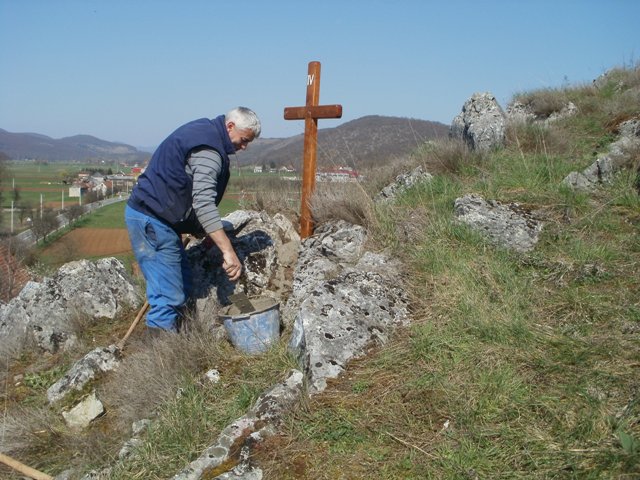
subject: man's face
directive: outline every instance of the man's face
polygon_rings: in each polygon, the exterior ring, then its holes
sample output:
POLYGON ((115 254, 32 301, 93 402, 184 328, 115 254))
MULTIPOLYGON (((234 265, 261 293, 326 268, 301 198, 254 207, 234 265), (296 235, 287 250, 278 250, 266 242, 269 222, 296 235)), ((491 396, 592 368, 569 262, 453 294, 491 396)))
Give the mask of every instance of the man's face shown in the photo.
POLYGON ((231 141, 234 146, 236 151, 242 150, 246 149, 248 145, 254 138, 254 133, 249 129, 238 129, 234 122, 227 122, 227 130, 231 141))

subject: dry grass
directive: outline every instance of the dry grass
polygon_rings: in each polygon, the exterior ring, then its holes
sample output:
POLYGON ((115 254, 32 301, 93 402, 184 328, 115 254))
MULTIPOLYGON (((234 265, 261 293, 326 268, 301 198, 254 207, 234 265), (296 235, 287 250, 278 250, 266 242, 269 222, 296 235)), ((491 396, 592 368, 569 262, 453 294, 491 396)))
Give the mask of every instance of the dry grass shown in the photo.
POLYGON ((527 93, 518 94, 514 96, 514 101, 517 101, 524 105, 539 119, 546 119, 552 114, 561 111, 567 104, 569 99, 565 90, 553 89, 550 88, 527 93))
POLYGON ((446 139, 439 139, 424 145, 415 154, 417 161, 424 166, 427 171, 433 174, 458 174, 465 166, 481 164, 484 160, 485 155, 484 153, 471 150, 466 143, 459 139, 448 138, 446 139))
POLYGON ((198 372, 203 373, 212 368, 229 352, 225 345, 217 340, 208 326, 197 320, 191 318, 187 332, 179 335, 164 335, 152 341, 143 334, 134 340, 117 371, 113 372, 100 388, 100 397, 112 408, 118 423, 118 429, 128 431, 132 422, 138 419, 153 416, 154 410, 174 397, 185 377, 198 372))
POLYGON ((291 219, 297 218, 298 213, 300 209, 300 197, 301 185, 300 181, 286 180, 280 177, 275 176, 261 177, 244 177, 234 179, 237 188, 242 191, 245 196, 240 205, 241 208, 267 212, 271 215, 277 213, 281 213, 291 219))
MULTIPOLYGON (((144 327, 138 329, 130 339, 118 369, 103 375, 86 385, 82 392, 73 393, 52 408, 46 404, 46 389, 65 372, 76 359, 82 356, 80 349, 63 356, 44 356, 39 362, 30 356, 24 358, 22 367, 14 362, 4 376, 5 393, 3 397, 4 413, 0 450, 36 468, 49 472, 58 472, 70 467, 78 467, 83 471, 112 463, 125 441, 131 437, 132 422, 147 418, 157 424, 150 449, 145 455, 166 450, 161 459, 154 458, 156 472, 138 478, 161 478, 167 462, 175 468, 188 461, 189 456, 201 451, 216 435, 215 431, 244 413, 262 391, 294 365, 285 353, 286 345, 280 345, 259 357, 247 357, 236 350, 211 328, 209 322, 189 317, 181 335, 167 334, 153 339, 146 336, 144 327), (65 423, 59 411, 75 404, 80 397, 94 390, 108 413, 92 422, 91 427, 80 432, 71 430, 65 423), (222 382, 214 388, 204 374, 215 368, 221 372, 222 382), (22 369, 25 377, 15 385, 14 374, 22 369), (177 445, 184 445, 181 457, 172 455, 177 445)), ((83 336, 85 351, 91 348, 92 339, 106 340, 107 332, 99 332, 95 330, 83 336)), ((140 469, 135 475, 128 470, 115 478, 129 478, 149 469, 149 458, 145 459, 129 468, 140 469)), ((13 478, 8 471, 0 467, 0 478, 13 478)), ((77 319, 76 324, 80 326, 85 320, 77 319)))
POLYGON ((360 225, 366 228, 375 228, 377 223, 374 204, 361 185, 357 182, 341 183, 328 182, 318 184, 310 202, 310 206, 315 224, 321 224, 333 220, 343 220, 356 225, 360 225))
POLYGON ((515 149, 523 154, 537 154, 549 156, 569 154, 573 145, 569 137, 559 130, 540 124, 532 124, 520 122, 509 122, 506 129, 505 136, 505 141, 506 147, 515 149))

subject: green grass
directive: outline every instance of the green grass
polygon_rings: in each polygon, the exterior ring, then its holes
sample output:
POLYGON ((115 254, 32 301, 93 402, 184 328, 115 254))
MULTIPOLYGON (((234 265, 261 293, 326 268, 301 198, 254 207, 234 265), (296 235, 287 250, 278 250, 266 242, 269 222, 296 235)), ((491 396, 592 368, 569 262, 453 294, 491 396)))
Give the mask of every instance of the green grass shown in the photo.
POLYGON ((126 228, 124 220, 124 212, 126 204, 126 201, 121 201, 100 208, 85 216, 77 222, 76 227, 81 228, 103 228, 107 229, 112 228, 126 228))
POLYGON ((39 207, 42 194, 44 204, 55 203, 59 209, 62 200, 63 192, 65 204, 78 201, 68 197, 69 186, 62 183, 63 178, 73 176, 82 171, 92 171, 96 168, 111 168, 117 172, 116 166, 103 165, 99 166, 93 165, 58 162, 43 164, 37 164, 29 162, 11 162, 5 165, 7 172, 6 177, 0 179, 0 187, 3 192, 3 208, 9 208, 12 197, 11 192, 14 185, 19 192, 19 202, 29 202, 34 208, 39 207))
POLYGON ((282 378, 287 370, 296 365, 286 353, 286 346, 282 343, 263 355, 251 357, 240 356, 229 347, 221 346, 209 347, 208 355, 221 371, 221 381, 216 384, 205 385, 198 376, 184 372, 179 395, 162 404, 159 408, 153 425, 147 433, 144 444, 138 449, 136 458, 115 468, 109 477, 113 480, 136 478, 154 479, 166 478, 167 472, 178 471, 194 459, 194 452, 200 452, 211 444, 221 430, 234 420, 244 415, 257 399, 260 394, 271 386, 274 378, 282 378))

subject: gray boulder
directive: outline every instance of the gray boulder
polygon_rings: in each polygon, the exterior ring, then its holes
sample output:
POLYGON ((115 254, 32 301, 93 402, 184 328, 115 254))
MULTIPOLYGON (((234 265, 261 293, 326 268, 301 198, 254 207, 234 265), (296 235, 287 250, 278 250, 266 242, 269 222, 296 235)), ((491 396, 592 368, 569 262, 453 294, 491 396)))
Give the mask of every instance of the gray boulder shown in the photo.
POLYGON ((591 190, 602 184, 609 183, 612 179, 613 175, 617 169, 614 166, 610 157, 605 156, 598 159, 581 172, 571 172, 563 179, 562 183, 572 189, 586 191, 591 190))
POLYGON ((455 200, 454 206, 454 215, 458 221, 467 225, 484 235, 492 244, 519 252, 526 252, 532 250, 537 242, 543 226, 534 213, 515 203, 505 204, 495 201, 486 201, 478 195, 469 194, 455 200))
POLYGON ((99 347, 90 352, 74 364, 64 376, 48 388, 47 393, 47 398, 50 404, 56 402, 63 398, 68 393, 72 391, 80 391, 91 380, 95 378, 98 373, 110 371, 116 369, 119 363, 120 353, 118 349, 114 344, 105 348, 99 347))
POLYGON ((505 141, 506 119, 505 115, 492 93, 476 93, 463 105, 461 113, 454 118, 450 130, 450 137, 460 139, 467 143, 471 149, 478 151, 489 151, 503 146, 505 141))
POLYGON ((507 106, 506 113, 506 117, 509 122, 516 123, 530 123, 536 120, 536 116, 531 107, 519 101, 515 101, 507 106))
POLYGON ((115 258, 104 258, 94 262, 82 260, 65 264, 50 278, 46 278, 41 282, 29 282, 18 295, 6 305, 0 307, 0 340, 4 338, 32 337, 41 349, 51 352, 63 351, 76 343, 76 337, 72 326, 74 315, 81 314, 95 320, 112 319, 125 307, 139 305, 141 301, 136 287, 129 278, 123 264, 115 258))
POLYGON ((364 251, 365 235, 361 228, 341 221, 321 226, 314 236, 305 240, 303 252, 294 275, 294 288, 285 308, 285 318, 293 317, 294 324, 289 347, 297 356, 307 377, 310 393, 325 390, 327 378, 336 378, 344 371, 349 361, 365 354, 372 345, 385 343, 395 327, 408 323, 408 299, 402 286, 401 276, 396 265, 385 256, 364 251))
POLYGON ((506 108, 506 117, 509 123, 533 123, 546 126, 563 119, 568 118, 577 114, 578 110, 577 106, 572 102, 567 102, 559 111, 555 111, 547 116, 539 116, 535 114, 531 106, 518 101, 514 101, 506 108))
POLYGON ((389 203, 396 199, 396 197, 417 183, 431 181, 433 177, 430 173, 426 172, 422 166, 418 166, 411 171, 398 175, 393 182, 381 190, 373 200, 377 203, 389 203))
POLYGON ((560 111, 557 111, 550 114, 546 121, 547 124, 553 123, 576 115, 578 113, 578 109, 576 105, 572 102, 567 102, 560 111))
POLYGON ((344 221, 338 221, 331 224, 326 224, 317 228, 313 236, 305 239, 299 254, 298 260, 292 281, 291 294, 286 303, 283 310, 283 319, 288 325, 292 325, 303 301, 308 297, 317 284, 328 278, 336 277, 343 269, 345 265, 354 264, 363 255, 367 233, 363 227, 350 224, 344 221))

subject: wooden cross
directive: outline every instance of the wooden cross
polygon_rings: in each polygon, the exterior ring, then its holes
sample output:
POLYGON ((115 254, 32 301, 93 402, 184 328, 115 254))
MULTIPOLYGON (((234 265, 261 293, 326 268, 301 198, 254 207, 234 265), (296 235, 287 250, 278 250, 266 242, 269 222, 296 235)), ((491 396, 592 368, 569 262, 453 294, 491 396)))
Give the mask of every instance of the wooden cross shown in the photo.
POLYGON ((310 210, 309 201, 315 188, 317 149, 317 119, 322 118, 342 118, 342 105, 319 105, 320 81, 320 62, 314 61, 308 64, 306 100, 306 105, 301 107, 284 107, 284 118, 288 120, 305 120, 304 150, 303 157, 303 169, 301 205, 300 232, 302 238, 306 238, 313 233, 313 223, 310 210))

